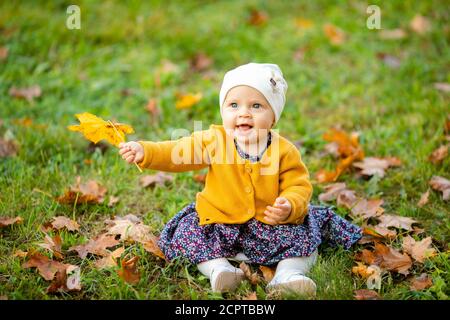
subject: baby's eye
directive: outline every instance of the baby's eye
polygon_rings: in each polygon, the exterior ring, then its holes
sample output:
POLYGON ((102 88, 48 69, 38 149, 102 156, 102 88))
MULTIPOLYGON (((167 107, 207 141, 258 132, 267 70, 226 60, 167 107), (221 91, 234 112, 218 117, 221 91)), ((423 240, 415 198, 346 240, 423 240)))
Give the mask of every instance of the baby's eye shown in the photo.
POLYGON ((237 103, 232 103, 229 105, 233 108, 237 108, 238 104, 237 106, 237 103))
POLYGON ((253 107, 259 109, 257 108, 261 108, 261 104, 257 103, 253 104, 253 107))

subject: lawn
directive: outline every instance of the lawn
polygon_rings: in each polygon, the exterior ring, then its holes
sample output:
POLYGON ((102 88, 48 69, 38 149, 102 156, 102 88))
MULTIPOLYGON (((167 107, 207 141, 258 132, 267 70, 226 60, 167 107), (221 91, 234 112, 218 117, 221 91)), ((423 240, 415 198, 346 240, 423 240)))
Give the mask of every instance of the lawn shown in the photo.
MULTIPOLYGON (((68 1, 1 1, 0 9, 0 141, 15 141, 17 152, 0 158, 0 217, 22 217, 24 221, 0 229, 0 297, 11 300, 20 299, 241 299, 255 291, 258 299, 295 299, 300 297, 279 297, 266 294, 264 282, 254 285, 246 281, 233 293, 222 295, 212 293, 207 279, 192 265, 180 260, 169 263, 146 251, 140 243, 127 244, 121 259, 137 256, 140 279, 136 284, 126 283, 117 272, 119 266, 99 270, 94 266, 97 256, 89 255, 83 259, 68 248, 87 241, 102 232, 107 218, 136 214, 157 236, 166 222, 195 198, 202 185, 193 178, 206 171, 174 174, 172 182, 147 188, 141 186, 139 180, 143 175, 157 172, 141 172, 121 159, 116 147, 94 148, 79 134, 68 130, 66 126, 78 123, 74 114, 85 112, 133 126, 135 131, 127 140, 170 140, 174 129, 194 130, 194 121, 201 121, 203 129, 221 123, 218 100, 221 81, 226 70, 251 61, 276 63, 280 66, 289 85, 285 109, 276 127, 282 135, 297 143, 313 180, 314 192, 312 203, 318 204, 325 185, 315 178, 320 169, 334 169, 337 160, 325 152, 323 134, 333 127, 359 134, 359 143, 367 157, 398 157, 402 166, 388 169, 383 178, 357 176, 355 168, 346 171, 337 179, 364 197, 383 199, 385 213, 414 218, 425 231, 416 240, 431 236, 436 254, 411 269, 408 277, 391 271, 383 274, 381 287, 375 290, 382 299, 447 299, 449 294, 449 206, 440 192, 431 189, 427 205, 417 206, 421 195, 429 189, 429 181, 434 175, 450 179, 449 156, 435 164, 429 160, 430 153, 447 143, 444 130, 449 111, 450 56, 448 3, 444 1, 373 1, 381 10, 381 30, 367 29, 367 3, 363 1, 322 1, 300 1, 77 1, 81 11, 81 29, 68 29, 66 25, 68 1), (40 227, 56 216, 67 216, 80 224, 79 232, 61 231, 63 262, 80 266, 82 290, 69 292, 47 293, 49 283, 36 270, 22 267, 26 258, 15 255, 19 249, 25 252, 36 250, 54 259, 53 254, 38 245, 46 237, 40 227), (95 180, 107 189, 104 204, 62 204, 57 200, 75 181, 79 175, 83 182, 95 180), (21 99, 11 95, 11 88, 26 88, 40 86, 41 94, 31 99, 21 99), (180 95, 202 93, 200 101, 185 110, 175 108, 180 95), (422 290, 410 290, 410 280, 423 273, 429 274, 433 284, 422 290), (418 15, 426 18, 429 25, 415 31, 410 22, 418 15), (324 31, 324 25, 335 26, 345 37, 337 40, 324 31), (192 67, 192 60, 201 53, 206 57, 206 68, 192 67), (402 29, 403 34, 391 40, 382 35, 382 30, 402 29), (146 108, 152 98, 160 112, 153 116, 146 108), (252 10, 259 13, 261 24, 251 18, 252 10), (107 205, 113 196, 120 198, 116 205, 107 205), (435 83, 447 84, 445 91, 435 83)), ((317 299, 354 299, 355 290, 367 289, 366 280, 352 273, 356 253, 366 246, 358 244, 349 251, 324 245, 320 247, 320 257, 311 274, 318 286, 317 299)), ((399 239, 389 244, 399 249, 404 232, 399 229, 399 239)), ((338 213, 350 220, 350 209, 338 208, 338 213)), ((337 206, 334 200, 326 204, 337 206)))

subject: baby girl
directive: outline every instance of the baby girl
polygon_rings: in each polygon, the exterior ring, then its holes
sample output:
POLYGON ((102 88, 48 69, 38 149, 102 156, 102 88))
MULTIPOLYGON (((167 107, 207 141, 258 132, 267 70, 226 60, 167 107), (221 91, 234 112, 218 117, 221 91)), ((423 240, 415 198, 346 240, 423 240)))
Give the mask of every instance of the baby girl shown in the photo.
POLYGON ((296 146, 278 133, 274 127, 279 120, 285 104, 285 97, 288 86, 279 67, 274 64, 249 63, 238 67, 225 74, 220 92, 220 111, 223 125, 211 125, 208 130, 195 131, 190 136, 161 142, 144 141, 121 143, 119 152, 128 163, 136 162, 140 167, 171 172, 179 172, 208 168, 204 190, 196 194, 196 201, 186 206, 169 221, 162 232, 158 244, 169 260, 182 256, 198 266, 199 271, 209 279, 214 293, 234 290, 245 277, 242 270, 233 266, 228 260, 241 261, 270 266, 276 265, 275 275, 267 286, 267 290, 289 291, 304 295, 316 295, 316 283, 307 275, 317 258, 317 249, 323 239, 332 245, 341 245, 348 250, 361 236, 361 229, 335 214, 329 207, 309 205, 313 190, 309 177, 309 173, 296 146))

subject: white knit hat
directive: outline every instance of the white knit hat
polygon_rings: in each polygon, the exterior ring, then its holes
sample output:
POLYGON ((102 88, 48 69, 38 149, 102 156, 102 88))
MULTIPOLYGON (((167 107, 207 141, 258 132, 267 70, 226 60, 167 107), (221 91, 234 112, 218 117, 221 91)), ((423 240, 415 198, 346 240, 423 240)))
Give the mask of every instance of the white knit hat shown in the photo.
POLYGON ((228 91, 234 87, 241 85, 246 85, 256 89, 263 94, 269 103, 275 115, 275 123, 277 123, 280 117, 284 107, 286 98, 285 96, 288 86, 278 65, 265 63, 250 63, 240 66, 227 72, 224 77, 220 92, 220 110, 222 114, 223 104, 228 91))

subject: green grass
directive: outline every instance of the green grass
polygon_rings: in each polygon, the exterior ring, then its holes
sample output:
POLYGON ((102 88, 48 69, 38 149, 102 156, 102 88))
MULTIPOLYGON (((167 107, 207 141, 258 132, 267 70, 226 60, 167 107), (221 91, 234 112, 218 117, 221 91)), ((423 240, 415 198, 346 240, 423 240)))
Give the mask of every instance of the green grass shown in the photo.
MULTIPOLYGON (((203 121, 203 128, 220 121, 218 94, 224 72, 249 61, 278 63, 289 84, 286 107, 277 126, 281 133, 293 141, 301 139, 303 146, 301 152, 312 176, 320 169, 335 164, 331 157, 321 157, 325 143, 321 137, 331 126, 338 124, 347 131, 356 130, 361 132, 360 142, 368 156, 396 156, 403 160, 403 167, 389 170, 382 180, 356 179, 351 172, 339 178, 362 195, 378 196, 385 199, 386 212, 413 217, 419 220, 440 250, 440 254, 415 269, 415 273, 426 272, 433 276, 434 286, 422 292, 411 292, 404 277, 385 274, 380 292, 383 299, 446 299, 449 294, 448 244, 450 223, 448 205, 437 192, 431 191, 429 204, 420 209, 416 204, 433 174, 450 178, 449 158, 439 165, 434 165, 427 160, 430 153, 444 142, 443 127, 448 112, 449 94, 434 89, 433 82, 450 82, 447 2, 435 1, 375 1, 382 9, 382 27, 386 29, 404 28, 409 36, 400 40, 381 40, 377 31, 366 29, 365 3, 341 1, 331 4, 327 1, 301 2, 226 1, 152 2, 127 1, 128 5, 110 1, 101 2, 80 1, 82 30, 67 30, 65 25, 67 2, 3 1, 0 7, 0 45, 9 48, 9 57, 0 64, 0 136, 7 134, 14 137, 20 145, 18 156, 0 159, 0 216, 23 216, 23 224, 0 229, 0 296, 5 295, 10 299, 218 299, 241 298, 255 290, 259 299, 278 298, 266 295, 263 284, 254 287, 245 281, 235 293, 222 296, 209 292, 209 282, 194 267, 181 260, 165 264, 148 254, 138 245, 129 246, 126 251, 140 256, 139 266, 142 276, 139 284, 132 286, 122 282, 114 269, 99 271, 93 268, 93 258, 80 259, 70 254, 65 261, 81 266, 83 289, 78 293, 48 295, 45 291, 49 284, 33 270, 21 268, 22 260, 11 256, 18 249, 27 251, 44 239, 39 227, 57 214, 77 219, 81 226, 80 233, 62 233, 64 250, 95 235, 103 226, 102 221, 114 215, 136 214, 158 234, 173 215, 194 199, 201 186, 192 179, 194 172, 177 174, 172 185, 143 190, 138 183, 140 174, 135 167, 126 165, 112 147, 104 153, 87 151, 88 142, 78 134, 66 130, 67 125, 77 123, 74 114, 84 111, 132 125, 136 131, 129 139, 168 140, 174 128, 193 129, 193 121, 203 121), (108 188, 108 195, 120 196, 120 203, 110 209, 106 204, 74 207, 60 204, 55 200, 78 176, 97 180, 108 188), (189 69, 189 58, 200 50, 214 59, 213 74, 207 79, 189 69), (21 87, 40 84, 43 94, 32 103, 10 97, 8 91, 12 86, 21 87), (190 110, 175 111, 176 92, 203 92, 204 99, 190 110), (328 21, 346 31, 347 41, 340 47, 329 45, 321 26, 328 21), (432 21, 432 30, 423 36, 411 32, 407 26, 416 13, 426 16, 432 21), (157 98, 163 113, 159 123, 151 125, 144 107, 149 97, 157 98), (268 24, 259 28, 245 24, 251 7, 262 9, 269 15, 268 24), (155 75, 163 59, 168 59, 179 66, 179 73, 161 75, 161 87, 156 86, 155 75), (379 51, 403 58, 399 68, 391 69, 375 57, 379 51), (22 127, 12 120, 31 117, 35 124, 47 125, 44 129, 22 127), (298 30, 293 20, 300 17, 312 20, 314 24, 309 30, 298 30), (303 47, 307 48, 303 61, 293 61, 294 51, 303 47), (121 94, 122 89, 132 89, 134 94, 125 97, 121 94), (84 159, 92 159, 92 165, 83 164, 84 159)), ((353 253, 324 247, 311 275, 318 284, 318 299, 353 299, 353 290, 365 288, 365 281, 352 277, 353 253)), ((315 183, 313 204, 324 187, 315 183)))

